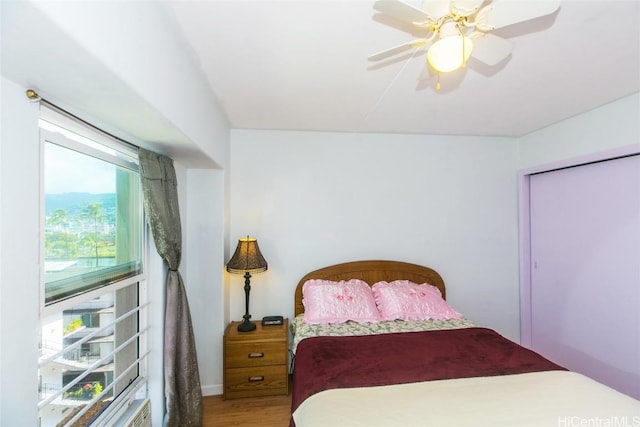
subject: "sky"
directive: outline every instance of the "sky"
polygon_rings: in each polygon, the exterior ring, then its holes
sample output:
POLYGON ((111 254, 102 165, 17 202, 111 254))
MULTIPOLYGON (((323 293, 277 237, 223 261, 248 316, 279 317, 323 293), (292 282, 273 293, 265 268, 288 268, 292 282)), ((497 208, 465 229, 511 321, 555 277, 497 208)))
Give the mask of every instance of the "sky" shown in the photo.
POLYGON ((45 146, 45 194, 55 194, 75 192, 94 193, 115 193, 115 176, 116 166, 107 162, 84 155, 71 150, 48 142, 45 146))

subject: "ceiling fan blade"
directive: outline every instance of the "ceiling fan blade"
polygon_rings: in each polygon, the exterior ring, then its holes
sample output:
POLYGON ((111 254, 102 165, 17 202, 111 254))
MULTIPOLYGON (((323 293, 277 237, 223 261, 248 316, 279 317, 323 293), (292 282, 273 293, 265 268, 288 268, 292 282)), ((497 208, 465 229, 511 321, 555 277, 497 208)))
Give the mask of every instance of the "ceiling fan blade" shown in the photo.
POLYGON ((378 11, 405 22, 414 23, 423 23, 430 20, 429 15, 422 10, 400 0, 378 0, 374 3, 373 8, 378 11))
POLYGON ((484 0, 452 0, 450 8, 451 12, 459 16, 463 16, 467 17, 472 15, 478 11, 484 2, 484 0))
POLYGON ((426 14, 432 18, 436 21, 443 16, 449 14, 450 10, 450 0, 424 0, 422 3, 422 8, 426 14))
POLYGON ((529 1, 507 0, 495 0, 493 3, 481 9, 476 16, 476 28, 481 31, 489 31, 532 19, 550 14, 556 11, 560 5, 560 0, 539 0, 529 1))
POLYGON ((373 54, 368 57, 368 61, 378 61, 389 57, 413 48, 417 48, 423 46, 427 43, 427 39, 416 39, 405 43, 373 54))
POLYGON ((474 44, 471 56, 488 65, 493 66, 505 59, 511 53, 513 46, 512 42, 510 41, 490 33, 486 34, 476 32, 471 35, 474 44))

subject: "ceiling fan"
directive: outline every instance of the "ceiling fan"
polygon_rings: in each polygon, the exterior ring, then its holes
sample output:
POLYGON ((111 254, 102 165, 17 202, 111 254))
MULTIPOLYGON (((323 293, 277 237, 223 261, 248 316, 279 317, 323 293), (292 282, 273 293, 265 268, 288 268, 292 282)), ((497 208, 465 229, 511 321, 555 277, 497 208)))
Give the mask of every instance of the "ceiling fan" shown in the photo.
MULTIPOLYGON (((473 57, 482 62, 491 66, 498 64, 511 54, 512 45, 510 41, 491 33, 494 30, 553 13, 560 7, 560 0, 424 0, 421 9, 403 0, 376 0, 373 6, 374 9, 399 21, 410 24, 418 29, 426 32, 424 38, 418 38, 373 54, 367 58, 371 61, 379 61, 408 50, 430 45, 427 51, 427 62, 438 74, 452 72, 464 66, 469 58, 473 57)), ((435 88, 440 89, 439 80, 435 88)))

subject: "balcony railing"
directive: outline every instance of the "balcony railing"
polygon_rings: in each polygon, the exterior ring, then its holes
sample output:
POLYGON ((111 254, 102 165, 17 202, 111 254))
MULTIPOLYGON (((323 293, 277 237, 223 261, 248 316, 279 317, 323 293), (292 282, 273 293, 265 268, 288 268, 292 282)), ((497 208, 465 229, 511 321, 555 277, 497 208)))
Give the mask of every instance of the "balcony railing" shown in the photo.
POLYGON ((60 385, 54 384, 44 383, 40 385, 39 390, 39 400, 42 400, 47 397, 59 392, 62 388, 60 385))
POLYGON ((83 351, 79 349, 75 349, 64 353, 62 357, 64 360, 82 363, 92 363, 101 358, 100 354, 96 354, 83 351))

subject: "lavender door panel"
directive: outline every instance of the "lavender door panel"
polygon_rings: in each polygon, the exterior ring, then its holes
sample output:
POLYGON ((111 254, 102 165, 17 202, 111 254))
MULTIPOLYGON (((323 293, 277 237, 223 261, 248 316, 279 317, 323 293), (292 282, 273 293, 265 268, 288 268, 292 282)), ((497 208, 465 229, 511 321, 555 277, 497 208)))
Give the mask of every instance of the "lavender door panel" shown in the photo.
POLYGON ((533 349, 569 369, 580 372, 621 391, 640 399, 640 155, 628 157, 533 175, 530 180, 531 302, 531 345, 533 349))

